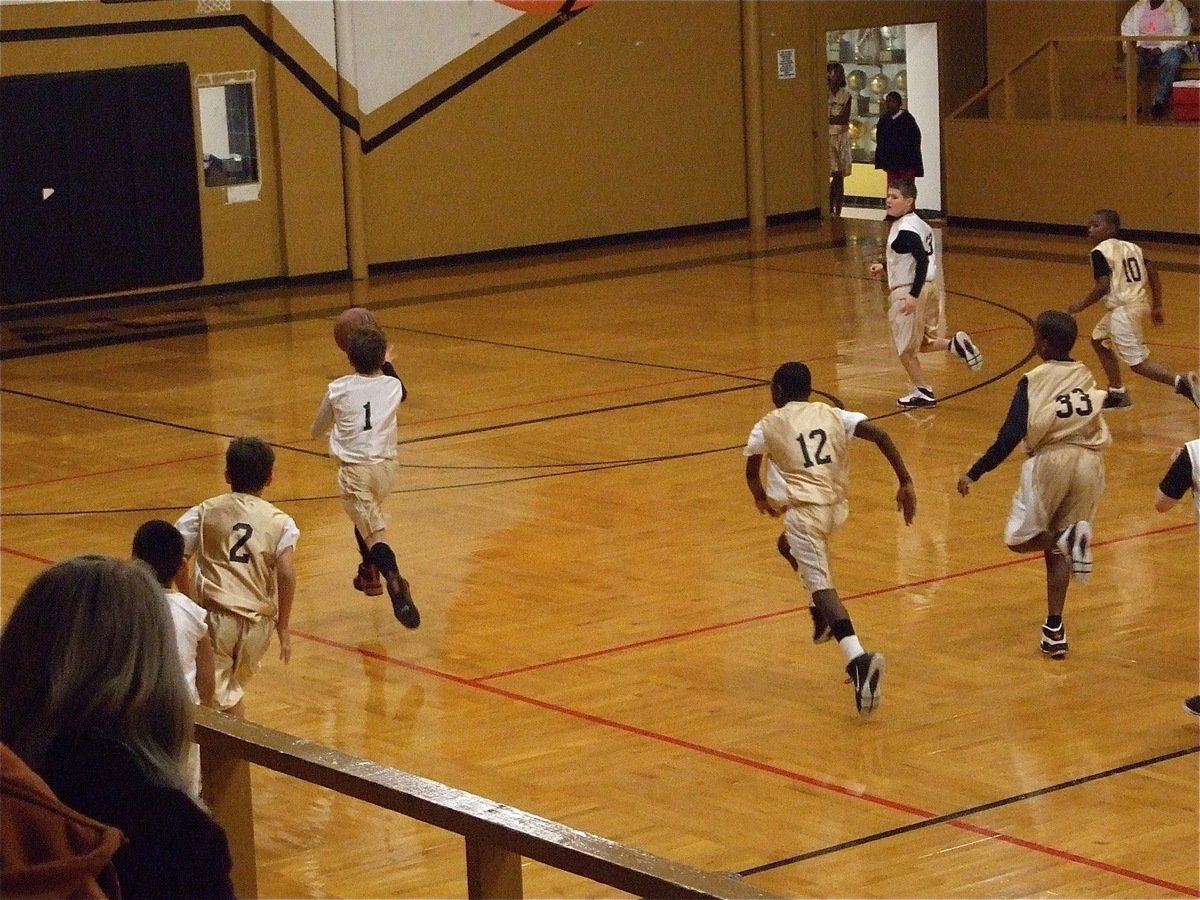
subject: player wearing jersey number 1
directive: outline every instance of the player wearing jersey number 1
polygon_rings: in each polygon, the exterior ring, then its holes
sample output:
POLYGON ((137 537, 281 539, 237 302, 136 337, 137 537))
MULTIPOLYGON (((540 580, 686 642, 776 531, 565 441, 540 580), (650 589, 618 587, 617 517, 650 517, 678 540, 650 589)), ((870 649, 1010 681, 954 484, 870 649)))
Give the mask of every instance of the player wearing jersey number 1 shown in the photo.
POLYGON ((1164 323, 1161 281, 1156 269, 1137 244, 1119 238, 1120 216, 1114 209, 1099 209, 1090 217, 1087 228, 1088 237, 1097 243, 1091 252, 1094 286, 1087 296, 1070 304, 1067 310, 1074 315, 1103 299, 1106 311, 1093 330, 1091 340, 1109 382, 1108 393, 1104 403, 1106 409, 1129 408, 1132 402, 1122 382, 1119 362, 1124 362, 1136 373, 1156 382, 1173 386, 1174 391, 1200 407, 1200 384, 1195 371, 1175 375, 1162 364, 1149 360, 1149 351, 1143 337, 1143 324, 1148 313, 1156 326, 1164 323))
POLYGON ((400 574, 396 557, 387 540, 388 517, 382 508, 396 477, 397 411, 406 394, 402 380, 385 372, 389 362, 386 338, 379 328, 367 325, 354 330, 349 337, 347 355, 356 372, 331 381, 310 429, 313 438, 328 433, 330 453, 339 462, 338 485, 344 509, 354 524, 356 537, 363 560, 353 586, 371 595, 369 578, 377 571, 386 584, 395 617, 407 628, 418 628, 421 619, 406 579, 400 574))

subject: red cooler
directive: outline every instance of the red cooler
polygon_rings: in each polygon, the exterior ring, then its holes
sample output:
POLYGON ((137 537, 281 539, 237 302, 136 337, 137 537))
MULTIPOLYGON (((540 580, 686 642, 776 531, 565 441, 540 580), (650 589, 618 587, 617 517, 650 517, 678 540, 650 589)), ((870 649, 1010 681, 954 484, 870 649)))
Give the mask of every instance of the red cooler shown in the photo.
POLYGON ((1200 79, 1174 82, 1171 98, 1172 117, 1177 121, 1200 121, 1200 79))

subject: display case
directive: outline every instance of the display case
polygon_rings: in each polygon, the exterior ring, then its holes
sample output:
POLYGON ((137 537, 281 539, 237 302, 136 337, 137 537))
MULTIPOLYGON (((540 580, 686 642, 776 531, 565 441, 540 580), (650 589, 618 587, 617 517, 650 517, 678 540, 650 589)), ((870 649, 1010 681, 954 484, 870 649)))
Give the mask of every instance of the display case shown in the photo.
POLYGON ((883 101, 887 93, 894 90, 900 93, 907 107, 908 80, 904 25, 867 28, 827 33, 827 61, 841 63, 846 71, 847 87, 852 95, 852 109, 849 127, 852 161, 862 163, 872 163, 874 158, 876 126, 883 109, 883 101))

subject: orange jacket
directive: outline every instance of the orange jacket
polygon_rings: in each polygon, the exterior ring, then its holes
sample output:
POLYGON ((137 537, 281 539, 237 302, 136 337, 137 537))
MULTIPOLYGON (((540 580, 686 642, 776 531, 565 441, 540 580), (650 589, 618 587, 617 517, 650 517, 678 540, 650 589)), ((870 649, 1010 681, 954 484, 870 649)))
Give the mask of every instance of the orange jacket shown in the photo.
POLYGON ((121 892, 111 858, 126 840, 121 831, 84 816, 60 803, 45 782, 5 745, 0 744, 0 850, 0 894, 5 898, 121 898, 121 892))

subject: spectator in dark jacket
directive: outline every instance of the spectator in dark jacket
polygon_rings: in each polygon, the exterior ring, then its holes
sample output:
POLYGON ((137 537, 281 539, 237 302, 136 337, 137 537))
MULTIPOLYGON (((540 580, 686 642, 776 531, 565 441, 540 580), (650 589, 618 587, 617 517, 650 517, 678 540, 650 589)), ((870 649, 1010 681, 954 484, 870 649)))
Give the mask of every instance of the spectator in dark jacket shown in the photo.
POLYGON ((888 185, 898 180, 913 181, 924 174, 921 150, 921 131, 915 119, 907 110, 902 108, 902 97, 897 91, 886 94, 883 114, 877 123, 876 134, 875 168, 885 170, 888 185))

